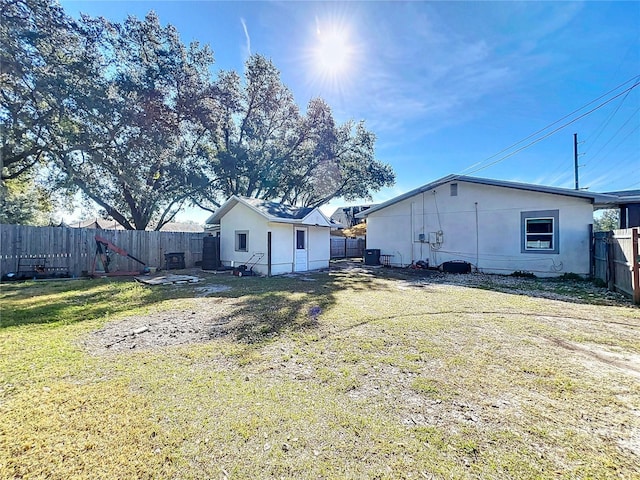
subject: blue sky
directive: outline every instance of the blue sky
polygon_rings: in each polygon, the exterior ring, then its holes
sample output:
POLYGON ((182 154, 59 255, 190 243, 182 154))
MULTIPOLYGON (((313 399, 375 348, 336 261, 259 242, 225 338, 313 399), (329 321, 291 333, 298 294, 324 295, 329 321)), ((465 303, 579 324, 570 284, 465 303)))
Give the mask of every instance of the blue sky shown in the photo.
MULTIPOLYGON (((64 1, 61 6, 72 16, 81 12, 121 22, 129 14, 139 17, 154 9, 163 24, 173 24, 184 42, 197 40, 213 47, 217 69, 242 71, 244 62, 250 53, 259 53, 272 59, 303 110, 310 99, 319 95, 332 106, 336 120, 365 120, 367 127, 377 135, 377 158, 392 165, 397 175, 396 185, 373 195, 378 203, 451 173, 574 188, 573 133, 578 133, 580 158, 580 186, 598 192, 640 188, 640 85, 517 154, 502 158, 616 96, 640 81, 640 2, 362 2, 64 1), (552 124, 552 126, 510 150, 496 154, 552 124)), ((208 214, 191 210, 181 217, 203 222, 208 214)))

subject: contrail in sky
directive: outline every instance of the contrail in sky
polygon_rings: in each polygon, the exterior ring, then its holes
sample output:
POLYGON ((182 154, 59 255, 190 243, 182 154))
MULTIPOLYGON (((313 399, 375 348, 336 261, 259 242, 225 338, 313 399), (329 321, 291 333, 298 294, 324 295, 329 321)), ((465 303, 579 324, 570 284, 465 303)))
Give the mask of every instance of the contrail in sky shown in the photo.
POLYGON ((248 51, 248 54, 251 55, 251 42, 247 26, 244 18, 240 18, 242 24, 246 39, 246 47, 248 51))

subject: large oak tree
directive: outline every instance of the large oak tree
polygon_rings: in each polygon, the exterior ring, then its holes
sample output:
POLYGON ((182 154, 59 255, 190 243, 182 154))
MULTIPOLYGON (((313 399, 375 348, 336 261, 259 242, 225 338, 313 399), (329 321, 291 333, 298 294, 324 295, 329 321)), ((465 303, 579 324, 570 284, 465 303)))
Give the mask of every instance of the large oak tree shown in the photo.
POLYGON ((282 84, 279 73, 270 60, 256 54, 248 59, 243 76, 228 70, 212 76, 213 55, 208 47, 193 43, 186 47, 173 26, 162 26, 154 12, 142 20, 130 16, 123 24, 85 16, 76 21, 69 18, 53 0, 0 0, 3 20, 0 30, 2 94, 0 98, 0 124, 2 131, 2 181, 25 176, 37 165, 47 165, 51 186, 59 190, 79 190, 127 229, 161 228, 186 202, 214 206, 232 194, 287 202, 298 205, 317 206, 337 196, 350 200, 370 197, 372 192, 395 181, 392 168, 374 158, 375 136, 361 123, 336 124, 329 106, 322 99, 312 99, 302 114, 288 88, 282 84))
POLYGON ((152 12, 143 21, 130 16, 123 24, 111 23, 103 19, 84 18, 81 23, 84 36, 96 39, 100 68, 94 81, 97 88, 92 96, 78 101, 70 115, 78 130, 77 137, 66 146, 62 145, 56 158, 67 184, 77 186, 116 220, 127 228, 144 229, 152 226, 159 228, 172 219, 177 211, 191 198, 201 198, 209 185, 203 167, 210 162, 209 133, 216 125, 215 103, 212 99, 209 68, 214 60, 210 50, 195 43, 188 46, 183 45, 176 30, 172 26, 162 27, 152 12))
POLYGON ((364 122, 336 125, 330 107, 321 99, 311 99, 305 113, 301 114, 288 88, 282 84, 278 70, 270 61, 259 55, 253 55, 247 62, 243 81, 236 72, 222 72, 218 78, 217 87, 223 118, 220 123, 219 132, 215 139, 216 161, 211 165, 216 178, 220 179, 219 188, 226 196, 237 195, 267 199, 277 199, 302 206, 318 206, 336 197, 352 200, 370 197, 372 192, 393 184, 394 174, 390 166, 376 160, 374 152, 375 136, 365 129, 364 122))

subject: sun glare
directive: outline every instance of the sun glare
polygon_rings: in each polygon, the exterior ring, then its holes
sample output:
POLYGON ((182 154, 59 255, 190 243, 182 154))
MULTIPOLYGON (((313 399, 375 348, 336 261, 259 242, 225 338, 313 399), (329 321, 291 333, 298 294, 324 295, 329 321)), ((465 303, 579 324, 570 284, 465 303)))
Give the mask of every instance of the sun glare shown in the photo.
POLYGON ((355 63, 357 59, 355 44, 348 29, 343 22, 330 22, 324 25, 317 21, 313 47, 311 48, 309 60, 311 64, 313 75, 313 82, 335 89, 342 89, 349 83, 350 77, 353 73, 355 63))
POLYGON ((348 35, 345 31, 331 30, 324 32, 318 30, 318 44, 315 54, 317 66, 321 72, 327 73, 331 75, 339 75, 347 70, 352 52, 349 43, 348 35))

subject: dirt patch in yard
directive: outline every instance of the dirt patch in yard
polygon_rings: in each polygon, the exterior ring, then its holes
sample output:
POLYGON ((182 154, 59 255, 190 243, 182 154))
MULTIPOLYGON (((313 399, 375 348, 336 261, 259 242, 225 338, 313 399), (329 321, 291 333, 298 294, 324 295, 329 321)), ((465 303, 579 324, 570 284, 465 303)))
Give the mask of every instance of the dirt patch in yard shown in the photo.
MULTIPOLYGON (((83 341, 84 347, 94 354, 140 350, 205 342, 237 332, 256 319, 260 312, 240 312, 241 298, 219 298, 211 295, 232 290, 229 285, 206 284, 194 287, 194 297, 187 308, 164 310, 141 315, 130 316, 107 324, 101 329, 90 334, 83 341)), ((345 262, 332 269, 333 274, 370 278, 392 279, 399 290, 430 288, 479 288, 513 294, 577 303, 592 303, 608 305, 632 306, 624 296, 582 281, 557 281, 484 274, 450 274, 429 270, 393 269, 365 266, 360 263, 345 262)), ((620 368, 636 376, 640 376, 640 369, 636 365, 638 358, 617 357, 613 354, 591 351, 585 346, 562 344, 564 348, 590 355, 592 359, 620 368)), ((301 284, 315 280, 315 276, 332 275, 323 271, 317 274, 292 274, 301 284)), ((479 306, 476 315, 496 314, 492 311, 481 311, 479 306)), ((567 321, 588 321, 588 319, 568 318, 567 321)), ((633 330, 637 325, 629 325, 633 330)))
MULTIPOLYGON (((577 352, 587 358, 602 364, 610 365, 622 371, 627 374, 632 375, 640 379, 640 355, 626 354, 625 355, 607 351, 595 345, 582 345, 557 338, 549 337, 546 339, 555 345, 573 352, 577 352)), ((601 367, 597 364, 596 368, 601 367)))
MULTIPOLYGON (((192 301, 190 307, 173 310, 160 311, 143 315, 132 316, 108 323, 103 328, 92 333, 83 340, 83 344, 92 354, 102 354, 180 345, 206 342, 214 338, 226 335, 232 330, 232 320, 237 309, 234 299, 208 298, 197 298, 192 301)), ((197 292, 202 295, 202 290, 197 292)))

